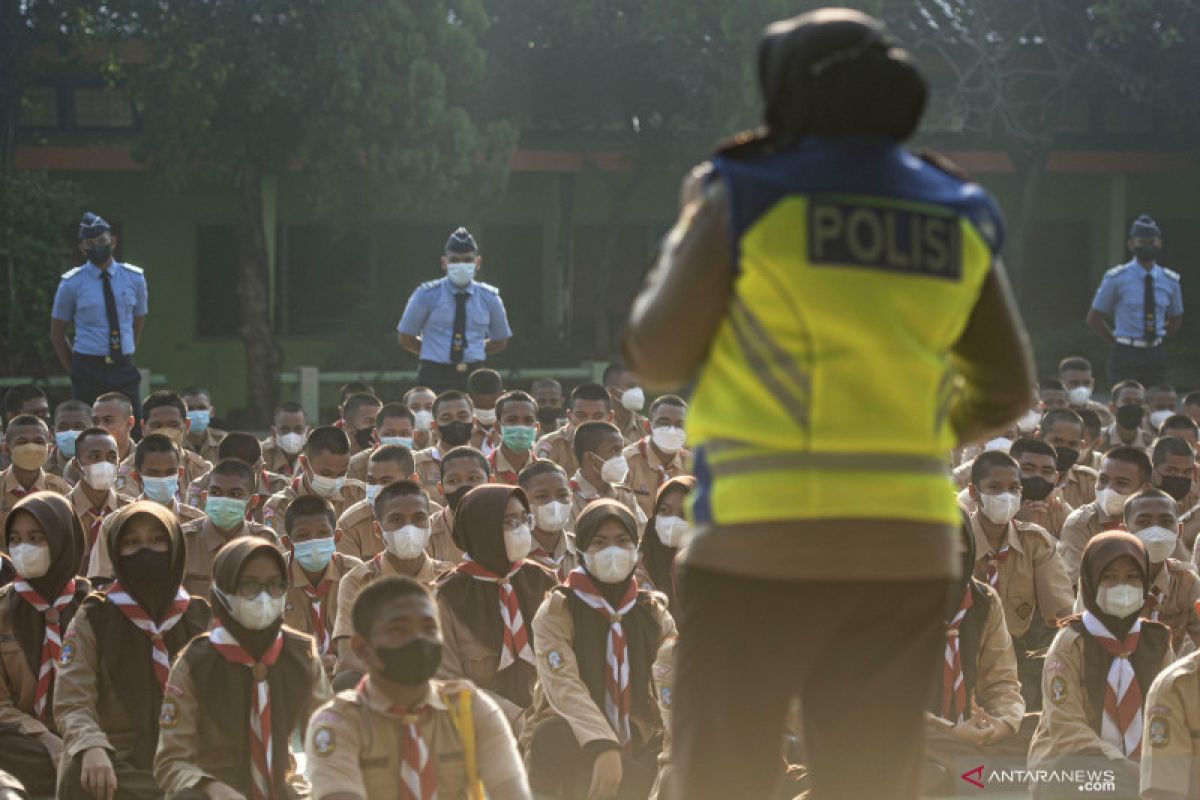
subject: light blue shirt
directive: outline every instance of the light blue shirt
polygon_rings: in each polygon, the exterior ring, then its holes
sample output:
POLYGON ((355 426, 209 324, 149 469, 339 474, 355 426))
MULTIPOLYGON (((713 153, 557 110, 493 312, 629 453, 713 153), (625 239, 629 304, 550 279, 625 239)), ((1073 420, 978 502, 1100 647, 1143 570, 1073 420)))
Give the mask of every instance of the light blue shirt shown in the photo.
MULTIPOLYGON (((74 324, 73 351, 84 355, 109 356, 109 329, 100 269, 89 261, 63 274, 55 296, 51 315, 53 319, 74 324)), ((133 324, 134 318, 147 316, 148 310, 148 290, 142 268, 114 261, 109 268, 121 337, 122 354, 131 356, 135 350, 133 324)))
POLYGON ((466 314, 466 339, 463 357, 463 363, 473 363, 485 361, 485 340, 507 340, 512 336, 504 306, 497 288, 486 283, 472 282, 461 290, 447 278, 422 283, 410 297, 397 329, 401 333, 421 338, 421 360, 446 364, 451 363, 451 348, 456 308, 455 296, 459 291, 467 293, 466 314))
MULTIPOLYGON (((1108 270, 1099 286, 1092 304, 1094 310, 1114 317, 1114 335, 1122 338, 1145 339, 1144 300, 1146 270, 1134 259, 1127 263, 1108 270)), ((1151 268, 1155 297, 1155 329, 1157 338, 1165 336, 1165 318, 1182 316, 1184 311, 1179 273, 1156 264, 1151 268)))

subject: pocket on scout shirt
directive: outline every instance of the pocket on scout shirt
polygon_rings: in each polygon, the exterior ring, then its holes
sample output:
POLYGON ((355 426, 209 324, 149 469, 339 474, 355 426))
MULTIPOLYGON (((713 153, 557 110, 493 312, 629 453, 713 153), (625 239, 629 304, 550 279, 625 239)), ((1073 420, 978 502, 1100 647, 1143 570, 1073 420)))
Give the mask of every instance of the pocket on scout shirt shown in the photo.
POLYGON ((1002 587, 1007 612, 1010 608, 1018 620, 1025 622, 1030 620, 1036 607, 1036 596, 1035 589, 1032 579, 1019 576, 1010 576, 1009 585, 1002 587))

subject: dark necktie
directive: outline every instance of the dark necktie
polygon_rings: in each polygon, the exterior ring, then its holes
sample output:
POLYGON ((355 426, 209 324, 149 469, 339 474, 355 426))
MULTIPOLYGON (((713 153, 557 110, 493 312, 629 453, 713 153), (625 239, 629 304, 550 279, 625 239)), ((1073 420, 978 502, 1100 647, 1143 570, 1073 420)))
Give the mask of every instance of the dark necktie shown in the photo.
POLYGON ((109 334, 109 358, 115 358, 122 356, 121 337, 115 298, 112 288, 110 270, 101 270, 101 275, 109 334))
POLYGON ((467 317, 466 305, 469 295, 465 292, 456 292, 455 297, 456 306, 453 327, 453 333, 450 356, 451 363, 458 364, 463 361, 465 345, 465 332, 467 317))
POLYGON ((1144 279, 1144 338, 1149 341, 1154 341, 1157 337, 1154 283, 1152 272, 1147 272, 1144 279))

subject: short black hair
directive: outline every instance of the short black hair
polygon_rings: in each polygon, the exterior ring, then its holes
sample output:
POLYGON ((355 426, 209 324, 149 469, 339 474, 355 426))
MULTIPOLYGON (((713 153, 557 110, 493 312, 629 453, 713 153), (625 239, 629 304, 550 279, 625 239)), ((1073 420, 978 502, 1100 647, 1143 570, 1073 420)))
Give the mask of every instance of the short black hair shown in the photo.
POLYGON ((576 400, 601 401, 605 403, 607 409, 612 410, 612 402, 611 397, 605 387, 597 383, 583 383, 576 387, 571 393, 568 408, 574 410, 576 400))
POLYGON ((173 391, 165 390, 151 392, 142 403, 142 421, 147 422, 151 411, 161 407, 172 407, 178 410, 182 419, 187 420, 187 408, 181 396, 173 391))
POLYGON ((539 378, 532 381, 530 385, 531 391, 535 391, 540 388, 552 388, 556 389, 561 393, 563 389, 562 385, 556 378, 539 378))
POLYGON ((605 369, 602 374, 602 384, 607 387, 615 384, 616 377, 626 372, 630 371, 626 365, 620 362, 611 362, 605 369))
POLYGON ((469 409, 474 410, 474 404, 466 393, 456 390, 447 390, 436 396, 432 406, 432 413, 436 419, 440 407, 443 403, 457 401, 465 401, 469 409))
POLYGON ((113 437, 105 428, 98 427, 90 427, 80 432, 76 439, 75 445, 77 454, 82 447, 84 442, 89 438, 97 436, 113 437))
POLYGON ((348 417, 365 407, 372 406, 383 406, 382 402, 376 395, 369 393, 362 392, 353 394, 346 398, 342 406, 342 414, 343 418, 348 417))
POLYGON ((527 488, 530 483, 539 476, 552 473, 557 473, 561 475, 565 478, 568 478, 566 471, 558 464, 548 459, 535 459, 521 470, 518 476, 518 485, 522 488, 527 488))
POLYGON ((1160 466, 1165 462, 1168 456, 1184 456, 1190 459, 1195 459, 1195 453, 1190 443, 1184 438, 1177 436, 1161 436, 1155 442, 1152 449, 1151 460, 1153 466, 1160 466))
POLYGON ((321 496, 309 494, 296 497, 288 506, 284 515, 284 530, 290 532, 295 522, 300 517, 323 515, 333 529, 337 528, 337 517, 331 504, 321 496))
POLYGON ((382 426, 383 422, 388 419, 401 418, 407 419, 415 424, 415 416, 411 409, 403 403, 397 402, 384 404, 376 416, 376 427, 382 426))
POLYGON ((376 448, 368 457, 368 463, 395 463, 400 465, 401 469, 407 476, 415 473, 415 463, 413 453, 411 449, 402 445, 388 444, 376 448))
POLYGON ((380 519, 384 514, 383 509, 391 500, 402 497, 417 497, 424 498, 428 507, 428 497, 420 485, 410 479, 401 479, 388 484, 381 489, 374 502, 374 513, 376 519, 380 519))
POLYGON ((300 403, 292 401, 288 401, 278 405, 275 410, 272 418, 273 422, 280 414, 289 413, 297 413, 304 414, 307 421, 307 414, 304 408, 300 403))
POLYGON ((500 373, 495 370, 487 368, 479 368, 469 374, 467 382, 467 393, 472 394, 495 394, 504 392, 503 380, 500 373))
POLYGON ((511 390, 502 395, 497 401, 494 409, 498 419, 503 415, 503 406, 508 403, 517 402, 523 402, 531 404, 536 415, 538 408, 536 400, 527 392, 520 390, 511 390))
POLYGON ((27 401, 37 398, 46 398, 47 396, 44 390, 34 384, 26 383, 11 387, 5 394, 4 401, 5 415, 14 415, 19 414, 22 408, 27 401))
POLYGON ((1086 358, 1078 356, 1069 356, 1062 359, 1059 363, 1058 368, 1060 373, 1067 371, 1084 371, 1089 373, 1093 370, 1091 362, 1086 358))
POLYGON ((454 448, 444 454, 439 466, 439 478, 443 478, 450 462, 466 458, 476 459, 481 465, 485 473, 490 473, 490 465, 487 459, 481 451, 469 445, 461 445, 454 448))
POLYGON ((1174 414, 1167 418, 1160 427, 1160 432, 1168 430, 1187 429, 1200 434, 1200 426, 1189 416, 1182 414, 1174 414))
POLYGON ((350 451, 350 443, 347 434, 341 429, 331 425, 318 427, 312 431, 306 442, 304 450, 306 456, 310 458, 326 453, 337 455, 347 455, 350 451))
POLYGON ((1111 449, 1102 455, 1104 459, 1111 459, 1133 465, 1138 468, 1140 483, 1146 483, 1151 480, 1153 469, 1149 456, 1140 448, 1125 446, 1119 446, 1111 449))
POLYGON ((1098 413, 1091 409, 1087 408, 1081 408, 1075 412, 1080 418, 1084 425, 1085 435, 1090 439, 1094 439, 1099 436, 1103 425, 1102 421, 1098 413))
POLYGON ((1119 399, 1121 392, 1127 389, 1131 389, 1145 391, 1144 386, 1139 382, 1135 380, 1123 380, 1112 387, 1111 395, 1114 405, 1119 399))
POLYGON ((1039 392, 1044 391, 1056 391, 1065 392, 1066 390, 1061 380, 1055 379, 1046 379, 1039 382, 1038 388, 1039 392))
POLYGON ((1031 437, 1022 437, 1015 441, 1009 449, 1009 455, 1014 459, 1019 461, 1020 457, 1026 453, 1030 453, 1038 455, 1048 456, 1053 459, 1057 459, 1057 454, 1056 449, 1042 440, 1031 437))
POLYGON ((133 402, 128 396, 122 393, 113 391, 105 393, 98 396, 93 402, 93 410, 97 404, 115 402, 120 404, 125 408, 127 416, 132 416, 134 412, 133 402))
POLYGON ((243 432, 229 432, 218 445, 217 454, 219 460, 234 458, 252 466, 256 465, 262 458, 261 444, 256 437, 251 434, 243 432))
POLYGON ((422 385, 413 386, 402 394, 402 402, 407 405, 411 400, 412 395, 418 392, 428 392, 434 394, 436 398, 436 393, 430 387, 422 385))
POLYGON ((388 602, 402 597, 423 596, 432 601, 432 595, 425 585, 408 576, 398 575, 389 575, 372 581, 360 591, 354 602, 351 612, 351 619, 353 632, 364 639, 369 637, 371 627, 375 620, 380 609, 388 602))
POLYGON ((6 434, 16 427, 39 427, 49 435, 50 431, 45 421, 40 417, 30 414, 20 414, 12 419, 8 424, 6 428, 6 434))
POLYGON ((971 467, 971 484, 977 485, 987 478, 993 468, 1006 467, 1016 470, 1019 475, 1020 469, 1018 462, 1009 454, 1001 451, 985 451, 976 458, 971 467))
POLYGON ((58 404, 54 410, 53 417, 56 423, 61 414, 73 412, 87 414, 90 422, 92 413, 92 407, 82 401, 74 399, 69 399, 58 404))
POLYGON ((162 434, 152 433, 144 437, 137 445, 135 449, 134 459, 135 469, 141 470, 147 455, 154 453, 174 453, 181 464, 183 458, 179 447, 172 439, 162 434))
POLYGON ((620 436, 620 430, 612 423, 604 421, 590 421, 578 426, 573 441, 573 452, 578 463, 582 465, 584 453, 594 452, 599 446, 605 437, 614 433, 620 436))
POLYGON ((686 410, 688 406, 685 400, 677 395, 671 394, 666 394, 655 399, 651 404, 649 410, 649 416, 652 417, 658 408, 665 405, 682 408, 686 410))
POLYGON ((1136 502, 1146 499, 1167 500, 1176 506, 1176 514, 1179 510, 1177 501, 1167 493, 1157 488, 1143 488, 1133 494, 1125 500, 1123 515, 1124 520, 1128 523, 1132 508, 1136 502))
POLYGON ((1073 410, 1066 408, 1058 408, 1047 411, 1040 421, 1040 428, 1044 435, 1047 429, 1060 422, 1068 422, 1080 426, 1081 432, 1087 430, 1080 415, 1073 410))
POLYGON ((212 399, 211 393, 207 388, 197 385, 190 385, 182 389, 178 393, 181 397, 202 396, 210 403, 212 399))
POLYGON ((246 482, 252 494, 257 491, 257 477, 254 471, 248 463, 236 457, 227 457, 218 461, 211 471, 212 476, 218 475, 236 477, 246 482))
POLYGON ((343 405, 349 396, 355 394, 364 393, 374 395, 375 391, 372 385, 362 380, 355 380, 342 385, 339 390, 339 406, 343 405))

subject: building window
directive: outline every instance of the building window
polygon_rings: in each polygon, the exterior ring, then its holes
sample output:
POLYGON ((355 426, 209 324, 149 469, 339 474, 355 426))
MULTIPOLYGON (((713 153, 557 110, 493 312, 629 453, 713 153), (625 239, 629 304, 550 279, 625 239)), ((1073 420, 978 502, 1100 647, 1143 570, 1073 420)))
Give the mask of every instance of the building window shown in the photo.
POLYGON ((197 335, 203 337, 237 337, 240 317, 239 296, 237 291, 239 274, 236 229, 235 225, 201 225, 197 227, 196 266, 194 271, 195 327, 197 335))
POLYGON ((134 120, 133 108, 128 91, 124 89, 92 88, 80 88, 73 91, 74 121, 77 128, 133 128, 134 120))

